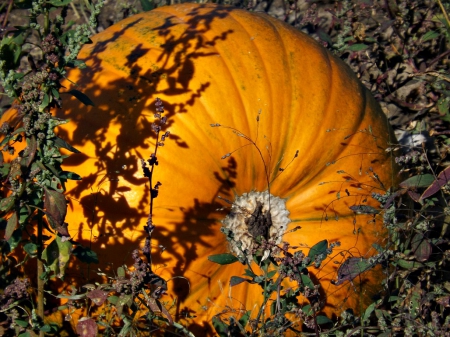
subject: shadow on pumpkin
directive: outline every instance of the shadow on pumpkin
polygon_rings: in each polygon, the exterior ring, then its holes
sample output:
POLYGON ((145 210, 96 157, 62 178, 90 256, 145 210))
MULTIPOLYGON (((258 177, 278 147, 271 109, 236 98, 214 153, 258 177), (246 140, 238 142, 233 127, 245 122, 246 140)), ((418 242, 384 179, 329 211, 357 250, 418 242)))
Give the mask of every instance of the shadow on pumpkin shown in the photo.
MULTIPOLYGON (((229 9, 219 8, 205 15, 199 15, 196 8, 187 15, 197 19, 186 20, 187 28, 180 36, 173 36, 170 30, 177 22, 173 17, 166 18, 162 24, 153 29, 153 33, 164 39, 164 43, 153 49, 141 43, 134 45, 132 50, 126 52, 125 63, 112 70, 109 52, 126 33, 141 22, 139 18, 128 23, 105 40, 97 42, 87 56, 87 69, 80 71, 76 70, 68 74, 68 79, 78 83, 72 89, 79 90, 93 101, 96 106, 87 108, 74 99, 64 101, 62 110, 56 116, 72 121, 69 126, 58 129, 58 135, 83 153, 71 155, 64 163, 64 168, 81 175, 83 180, 70 184, 68 190, 69 207, 68 211, 69 231, 74 240, 92 248, 98 254, 100 265, 89 266, 76 264, 67 270, 65 283, 75 285, 82 285, 98 278, 95 271, 98 267, 107 274, 113 274, 121 264, 132 265, 131 253, 134 249, 141 248, 145 237, 143 230, 149 211, 149 188, 147 179, 143 177, 139 160, 146 160, 154 150, 155 135, 152 131, 154 107, 153 100, 162 95, 167 121, 161 132, 171 131, 175 124, 177 115, 186 113, 196 100, 211 89, 209 81, 193 86, 191 81, 200 69, 196 69, 193 60, 213 55, 202 50, 214 46, 218 40, 224 40, 232 36, 233 30, 227 29, 217 36, 206 38, 203 34, 209 29, 211 21, 226 17, 229 9), (146 69, 140 62, 140 58, 156 55, 155 63, 146 69), (140 195, 139 199, 133 205, 127 197, 131 194, 140 195), (184 101, 172 102, 171 97, 175 99, 181 95, 184 101), (204 30, 198 31, 199 20, 203 23, 204 30)), ((171 261, 177 261, 175 266, 170 266, 172 275, 183 276, 198 256, 198 246, 214 251, 215 247, 208 239, 216 236, 218 228, 212 229, 213 221, 211 216, 220 205, 217 198, 219 194, 229 197, 237 163, 231 159, 215 176, 218 182, 218 191, 211 191, 211 199, 208 204, 194 199, 192 208, 181 210, 184 217, 176 221, 166 220, 174 225, 170 229, 158 226, 158 217, 154 219, 156 229, 153 236, 159 246, 154 248, 153 262, 157 273, 171 261), (223 178, 225 171, 228 179, 223 178), (166 252, 172 257, 166 258, 166 252)), ((171 133, 165 147, 191 148, 189 142, 181 133, 171 133)), ((178 278, 173 280, 175 296, 182 300, 188 296, 189 290, 186 280, 178 278)), ((179 205, 164 206, 168 213, 178 211, 179 205)), ((182 309, 178 301, 176 316, 180 316, 182 309)), ((161 170, 170 169, 163 166, 156 168, 155 175, 161 170)), ((154 202, 154 208, 160 207, 157 197, 154 202)), ((186 193, 186 198, 190 199, 193 193, 186 193)), ((164 157, 163 148, 157 155, 164 157)), ((172 172, 175 180, 178 172, 172 172)))
MULTIPOLYGON (((199 19, 208 27, 208 21, 217 20, 227 15, 228 9, 219 9, 212 14, 199 16, 196 9, 191 12, 198 19, 188 23, 188 30, 179 38, 172 37, 169 30, 174 24, 170 18, 154 30, 160 36, 164 36, 166 43, 160 46, 159 61, 164 63, 158 70, 144 69, 136 63, 139 58, 146 55, 150 50, 138 44, 126 57, 127 63, 122 66, 127 69, 129 76, 124 76, 108 83, 107 88, 96 85, 93 76, 109 72, 103 66, 103 61, 95 56, 104 51, 131 27, 139 23, 140 19, 128 24, 120 31, 115 33, 108 39, 95 44, 88 65, 88 69, 81 74, 81 89, 93 102, 102 101, 96 108, 87 109, 78 102, 71 101, 69 106, 63 105, 63 111, 58 113, 58 117, 66 118, 76 123, 75 128, 68 133, 66 129, 59 130, 59 136, 64 139, 71 139, 69 143, 75 147, 83 146, 88 142, 93 144, 93 152, 73 155, 64 162, 66 169, 70 169, 73 164, 74 170, 87 164, 88 159, 96 159, 91 171, 68 192, 72 205, 79 202, 89 223, 69 224, 75 239, 81 239, 82 233, 97 225, 100 236, 117 235, 109 231, 119 222, 123 222, 121 229, 133 230, 138 223, 148 215, 149 191, 146 178, 137 178, 141 170, 138 159, 147 159, 153 151, 154 135, 151 130, 152 117, 146 98, 162 94, 166 97, 190 92, 190 99, 178 104, 172 104, 168 101, 164 101, 167 123, 162 131, 170 130, 174 123, 174 116, 186 112, 185 105, 192 105, 194 100, 208 89, 210 83, 203 83, 197 88, 189 88, 189 81, 195 74, 195 69, 190 59, 209 56, 200 52, 193 52, 185 55, 183 46, 196 45, 196 49, 200 49, 203 45, 214 45, 217 39, 226 39, 232 30, 227 31, 211 40, 202 41, 196 28, 199 19), (130 207, 123 192, 129 192, 131 188, 145 189, 139 207, 130 207), (158 89, 162 76, 170 86, 162 91, 158 89), (165 59, 177 60, 173 65, 167 67, 165 59), (118 134, 113 139, 110 135, 112 128, 118 134), (84 191, 90 191, 89 195, 82 195, 84 191), (124 181, 128 186, 121 186, 124 181), (138 147, 142 152, 135 151, 138 147), (178 51, 174 50, 177 45, 178 51)), ((166 146, 190 147, 182 135, 171 134, 166 146)))

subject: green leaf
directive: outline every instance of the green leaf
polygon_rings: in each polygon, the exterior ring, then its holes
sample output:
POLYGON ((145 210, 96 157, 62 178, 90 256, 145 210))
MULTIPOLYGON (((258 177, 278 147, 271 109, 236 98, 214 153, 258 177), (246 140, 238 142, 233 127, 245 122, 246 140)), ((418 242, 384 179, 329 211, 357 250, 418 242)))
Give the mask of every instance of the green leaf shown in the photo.
POLYGON ((427 238, 426 239, 422 233, 416 233, 411 241, 411 248, 414 253, 415 258, 416 257, 417 261, 423 262, 428 260, 429 259, 432 252, 432 247, 427 238))
POLYGON ((333 42, 331 38, 324 30, 320 29, 317 32, 319 38, 324 41, 328 43, 330 46, 333 45, 333 42))
POLYGON ((48 0, 46 1, 56 7, 62 7, 67 5, 71 3, 73 1, 71 0, 48 0))
POLYGON ((45 197, 44 202, 45 212, 52 228, 57 231, 60 235, 69 237, 68 228, 67 224, 64 223, 67 211, 67 202, 64 195, 61 193, 44 187, 44 195, 45 197))
POLYGON ((154 7, 154 2, 151 0, 140 0, 142 8, 145 12, 148 11, 153 10, 155 6, 154 7))
POLYGON ((301 279, 303 284, 307 287, 311 289, 314 289, 314 284, 310 277, 307 275, 301 274, 301 279))
POLYGON ((351 210, 357 214, 379 214, 380 212, 381 211, 377 209, 368 205, 364 205, 358 204, 360 205, 353 205, 349 207, 351 210))
POLYGON ((397 259, 399 260, 396 260, 397 265, 405 269, 414 269, 424 267, 424 264, 420 263, 421 262, 407 260, 401 259, 397 259))
POLYGON ((399 300, 400 299, 402 298, 398 296, 391 296, 388 298, 388 302, 395 302, 399 300))
POLYGON ((13 79, 17 81, 19 81, 21 80, 25 77, 25 73, 16 73, 13 75, 13 79))
POLYGON ((77 90, 73 89, 71 90, 66 93, 70 94, 75 97, 86 106, 95 106, 94 104, 88 96, 77 90))
POLYGON ((449 96, 445 96, 441 98, 440 98, 437 103, 436 105, 438 109, 439 113, 442 117, 441 118, 443 121, 450 122, 449 108, 450 102, 450 98, 449 96))
POLYGON ((52 331, 52 327, 48 324, 46 324, 42 326, 39 330, 45 333, 48 333, 52 331))
POLYGON ((217 334, 221 337, 228 337, 228 326, 224 323, 222 321, 218 316, 214 316, 212 319, 212 323, 214 328, 215 329, 217 334))
POLYGON ((247 276, 251 277, 253 280, 257 275, 253 273, 250 269, 246 268, 244 271, 244 275, 247 276))
POLYGON ((19 244, 22 238, 22 230, 20 229, 16 229, 13 233, 8 241, 10 251, 12 252, 19 244))
POLYGON ((109 296, 107 299, 111 304, 116 305, 118 301, 119 297, 117 296, 109 296))
POLYGON ((125 324, 124 325, 120 331, 118 335, 119 336, 132 336, 133 334, 132 323, 128 318, 127 316, 122 316, 122 312, 123 308, 121 307, 119 307, 115 310, 117 310, 117 313, 121 315, 123 320, 125 324))
POLYGON ((64 148, 74 153, 81 153, 81 152, 69 144, 64 140, 58 137, 57 136, 54 142, 56 146, 60 148, 64 148))
POLYGON ((410 293, 409 302, 407 305, 408 308, 412 319, 416 319, 419 314, 420 313, 422 304, 421 305, 422 300, 421 296, 423 291, 421 288, 421 286, 419 282, 414 288, 410 289, 410 293))
POLYGON ((118 267, 117 270, 118 277, 125 277, 126 273, 124 268, 122 267, 118 267))
POLYGON ((94 251, 87 247, 81 245, 81 244, 77 243, 77 247, 73 250, 72 255, 77 256, 75 257, 81 261, 81 262, 89 264, 91 263, 98 264, 99 262, 97 254, 94 251))
MULTIPOLYGON (((18 337, 32 337, 32 336, 29 331, 26 331, 26 332, 19 334, 18 337)), ((33 335, 34 337, 34 334, 33 335)))
POLYGON ((72 247, 72 243, 68 240, 64 240, 59 234, 44 250, 42 253, 42 259, 46 261, 48 268, 55 273, 58 278, 63 278, 65 270, 68 264, 71 255, 72 247))
POLYGON ((58 90, 56 88, 52 88, 51 91, 52 91, 52 95, 57 99, 61 98, 60 97, 58 90))
POLYGON ((27 138, 27 146, 24 151, 22 160, 20 162, 21 166, 25 167, 29 167, 32 163, 34 161, 35 155, 37 151, 37 142, 36 138, 33 134, 31 137, 27 138))
POLYGON ((380 253, 384 251, 383 247, 382 247, 378 244, 377 243, 373 243, 371 246, 380 253))
POLYGON ((316 316, 316 320, 318 325, 329 324, 334 322, 326 316, 320 315, 318 316, 316 316))
POLYGON ((39 112, 43 112, 45 108, 49 105, 50 101, 50 98, 48 94, 46 93, 45 92, 43 100, 39 107, 39 112))
POLYGON ((371 315, 375 308, 376 303, 375 302, 371 304, 370 304, 365 311, 363 317, 363 322, 365 323, 369 322, 369 319, 371 315))
MULTIPOLYGON (((19 216, 18 220, 21 225, 26 223, 28 220, 30 216, 30 209, 25 206, 24 206, 20 208, 19 212, 19 216)), ((38 206, 37 204, 36 206, 38 206)))
POLYGON ((440 33, 435 31, 430 30, 422 36, 421 40, 423 41, 421 42, 425 42, 429 40, 434 39, 440 36, 440 33))
MULTIPOLYGON (((23 127, 19 127, 21 128, 18 128, 11 133, 11 135, 14 135, 15 136, 20 134, 26 131, 25 130, 23 127)), ((16 138, 17 140, 17 137, 16 138)))
POLYGON ((23 247, 24 251, 29 255, 32 257, 36 257, 37 255, 37 245, 31 242, 27 242, 23 247))
MULTIPOLYGON (((56 169, 53 164, 47 163, 45 165, 41 162, 37 161, 36 162, 41 164, 44 168, 50 170, 53 174, 54 176, 51 181, 50 185, 54 190, 58 191, 62 191, 62 189, 59 189, 57 185, 60 183, 59 180, 59 169, 56 169)), ((48 184, 47 185, 48 187, 48 184)))
POLYGON ((219 254, 208 256, 208 260, 215 263, 222 265, 225 265, 234 263, 240 260, 230 253, 225 253, 223 254, 219 254))
MULTIPOLYGON (((10 163, 2 163, 4 164, 0 164, 0 177, 6 178, 8 176, 10 169, 10 163)), ((0 152, 0 156, 2 159, 0 160, 3 160, 3 153, 0 152)), ((4 147, 2 146, 0 145, 0 147, 4 147)))
POLYGON ((15 319, 14 322, 18 325, 24 328, 26 328, 29 324, 29 322, 27 321, 22 320, 18 319, 15 319))
POLYGON ((311 316, 313 313, 313 311, 310 304, 303 306, 301 310, 302 310, 303 313, 307 316, 311 316))
POLYGON ((4 212, 8 212, 13 207, 15 203, 15 199, 13 195, 9 196, 0 200, 0 211, 4 212))
POLYGON ((14 5, 18 8, 24 9, 28 9, 32 8, 32 6, 33 0, 15 0, 14 3, 14 5))
POLYGON ((350 281, 361 274, 374 266, 374 264, 369 262, 369 260, 364 258, 351 257, 346 259, 343 264, 339 267, 338 272, 338 280, 333 284, 340 285, 346 281, 350 281))
POLYGON ((69 295, 63 294, 59 294, 55 296, 55 297, 63 299, 76 300, 78 300, 86 298, 86 294, 78 294, 69 295))
POLYGON ((117 305, 121 306, 125 305, 129 305, 132 300, 132 295, 130 294, 126 295, 122 294, 119 298, 117 304, 117 305))
POLYGON ((431 174, 424 174, 422 175, 418 175, 407 179, 399 184, 400 187, 405 188, 420 188, 427 187, 432 183, 433 183, 435 179, 433 175, 431 174))
POLYGON ((248 311, 240 318, 238 322, 244 327, 246 326, 251 314, 251 311, 250 310, 248 311))
POLYGON ((308 254, 308 256, 311 260, 311 264, 314 263, 321 263, 326 257, 327 256, 328 242, 327 240, 323 240, 312 246, 308 254), (321 258, 316 260, 316 256, 319 256, 317 255, 322 255, 322 257, 321 258))
MULTIPOLYGON (((3 148, 4 146, 5 145, 10 141, 12 137, 8 136, 4 137, 0 142, 0 147, 3 148)), ((1 165, 9 165, 9 163, 1 163, 1 165)), ((2 161, 3 159, 3 153, 2 155, 2 161)))
POLYGON ((347 49, 351 51, 360 51, 364 50, 368 48, 368 45, 364 44, 353 44, 349 46, 348 47, 347 49))
POLYGON ((8 220, 7 223, 5 234, 5 240, 7 240, 8 241, 11 237, 16 229, 18 223, 17 214, 18 213, 14 212, 13 213, 8 220))
MULTIPOLYGON (((73 68, 77 68, 82 69, 86 68, 86 65, 84 61, 80 60, 72 60, 74 61, 70 61, 67 63, 67 67, 73 68)), ((70 21, 70 22, 72 25, 76 23, 74 21, 70 21)), ((69 27, 69 22, 68 25, 69 27)))
POLYGON ((230 280, 230 286, 232 287, 244 282, 248 282, 248 283, 252 284, 256 283, 252 280, 236 276, 232 276, 230 280))
POLYGON ((0 45, 0 52, 2 59, 5 63, 2 69, 15 69, 19 62, 22 51, 22 47, 21 46, 23 42, 22 38, 19 34, 16 38, 6 37, 3 38, 0 45))
POLYGON ((19 62, 22 51, 21 47, 17 47, 16 49, 15 47, 14 54, 14 63, 17 64, 19 62))
POLYGON ((66 179, 75 180, 82 180, 81 176, 73 172, 65 171, 63 171, 59 173, 60 180, 61 179, 63 179, 68 180, 66 179))

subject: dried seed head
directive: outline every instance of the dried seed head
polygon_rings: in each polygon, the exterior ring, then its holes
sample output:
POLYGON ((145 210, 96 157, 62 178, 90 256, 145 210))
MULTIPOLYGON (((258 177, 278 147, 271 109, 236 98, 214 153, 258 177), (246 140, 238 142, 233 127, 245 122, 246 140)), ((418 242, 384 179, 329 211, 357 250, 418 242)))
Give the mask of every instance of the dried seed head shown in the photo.
MULTIPOLYGON (((290 212, 286 209, 285 200, 272 195, 268 191, 260 192, 253 191, 236 198, 229 213, 222 222, 224 228, 233 233, 229 238, 229 244, 231 252, 242 258, 247 259, 250 263, 253 257, 252 253, 259 245, 256 239, 259 237, 265 239, 269 244, 275 245, 280 243, 290 221, 289 216, 290 212)), ((263 255, 267 257, 270 250, 263 255)))

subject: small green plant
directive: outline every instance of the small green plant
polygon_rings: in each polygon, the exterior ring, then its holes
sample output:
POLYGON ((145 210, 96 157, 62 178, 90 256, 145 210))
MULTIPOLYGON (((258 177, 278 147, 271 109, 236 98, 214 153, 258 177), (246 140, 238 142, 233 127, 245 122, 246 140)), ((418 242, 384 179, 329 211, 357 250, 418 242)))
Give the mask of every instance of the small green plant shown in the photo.
MULTIPOLYGON (((66 122, 52 115, 55 109, 61 108, 62 100, 60 81, 65 78, 67 68, 85 66, 76 57, 83 44, 88 43, 90 34, 96 29, 96 18, 104 2, 85 3, 91 14, 88 24, 72 27, 64 23, 71 1, 31 1, 26 3, 18 2, 14 4, 29 10, 30 16, 28 24, 2 30, 2 40, 0 44, 0 79, 5 94, 14 100, 12 109, 8 111, 1 128, 0 178, 2 198, 0 202, 1 228, 5 236, 1 241, 1 252, 0 334, 6 336, 26 336, 69 333, 73 327, 78 334, 85 337, 119 335, 153 334, 157 331, 172 329, 176 334, 193 335, 174 321, 166 308, 171 304, 160 301, 167 289, 167 282, 152 270, 151 247, 152 234, 155 227, 152 219, 153 201, 157 196, 161 182, 153 182, 153 174, 157 161, 157 152, 170 132, 164 130, 167 117, 163 116, 164 108, 161 100, 156 100, 155 122, 152 126, 157 142, 150 159, 142 162, 142 169, 150 184, 150 202, 149 215, 145 230, 147 235, 141 258, 137 248, 133 253, 134 266, 130 269, 125 266, 118 267, 116 275, 108 277, 100 271, 99 278, 107 282, 82 285, 83 292, 73 287, 69 293, 53 294, 55 288, 52 284, 55 279, 63 280, 70 258, 75 256, 84 263, 98 263, 96 253, 72 240, 68 232, 68 225, 65 221, 67 210, 67 202, 64 194, 66 181, 81 179, 76 173, 65 171, 61 166, 66 156, 60 153, 62 148, 74 153, 80 152, 57 135, 54 128, 66 122), (50 315, 44 303, 57 303, 58 298, 63 303, 50 315), (32 262, 37 262, 37 280, 30 279, 29 269, 32 262), (74 320, 76 326, 63 328, 64 322, 74 320), (20 64, 26 59, 27 65, 20 64)), ((88 106, 93 104, 87 96, 76 90, 67 91, 88 106)))
MULTIPOLYGON (((5 94, 14 100, 15 114, 1 125, 2 138, 0 146, 1 181, 2 198, 0 207, 2 228, 6 234, 2 245, 2 259, 12 261, 16 257, 22 256, 16 263, 29 266, 28 260, 37 261, 36 293, 32 294, 24 290, 28 284, 14 269, 12 263, 3 265, 2 271, 8 284, 2 297, 3 323, 9 322, 8 333, 26 336, 34 332, 42 334, 54 332, 55 326, 51 324, 44 324, 44 287, 51 277, 62 278, 72 253, 72 243, 64 221, 66 213, 66 201, 63 193, 66 179, 79 179, 76 173, 62 170, 61 165, 64 157, 60 152, 61 147, 76 153, 76 150, 56 135, 54 128, 66 122, 52 116, 51 111, 61 106, 60 80, 64 78, 67 67, 82 66, 76 57, 82 45, 89 41, 90 28, 95 26, 102 3, 90 4, 91 16, 89 23, 72 29, 64 28, 68 1, 28 1, 15 4, 29 10, 29 24, 9 28, 3 27, 0 45, 0 80, 5 94), (27 62, 25 69, 19 64, 23 61, 27 62)), ((89 252, 90 260, 95 261, 95 253, 89 252)), ((10 9, 14 1, 10 1, 10 9)))
MULTIPOLYGON (((398 191, 390 196, 376 196, 384 205, 385 211, 384 220, 387 227, 390 231, 390 249, 386 260, 388 276, 385 280, 385 296, 367 308, 362 318, 362 322, 368 325, 372 324, 371 330, 381 335, 386 334, 392 334, 444 336, 449 332, 450 327, 449 323, 450 275, 447 270, 446 266, 449 262, 448 218, 447 183, 450 177, 448 167, 437 175, 428 173, 420 173, 411 177, 400 183, 398 191)), ((421 165, 417 157, 414 162, 421 165)), ((428 169, 432 169, 432 165, 428 162, 428 169)), ((426 153, 421 154, 426 158, 426 153)))

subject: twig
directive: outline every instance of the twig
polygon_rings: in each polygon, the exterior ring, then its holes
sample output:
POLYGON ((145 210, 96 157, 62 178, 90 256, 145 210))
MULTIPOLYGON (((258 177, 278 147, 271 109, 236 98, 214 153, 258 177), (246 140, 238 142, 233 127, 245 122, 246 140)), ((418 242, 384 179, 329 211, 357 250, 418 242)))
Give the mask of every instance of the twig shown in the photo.
POLYGON ((9 3, 7 11, 4 19, 2 24, 2 28, 5 28, 7 23, 8 18, 12 8, 13 4, 13 0, 9 0, 9 3))
POLYGON ((152 262, 151 257, 151 236, 155 227, 153 223, 153 201, 158 195, 158 190, 161 183, 157 182, 153 187, 153 174, 155 167, 158 163, 157 158, 158 147, 163 145, 165 138, 169 137, 169 132, 164 133, 160 138, 160 133, 163 125, 165 125, 167 118, 160 115, 164 112, 164 107, 162 101, 157 97, 155 104, 156 108, 156 112, 154 115, 158 122, 151 125, 152 129, 156 134, 156 142, 154 152, 150 154, 150 158, 146 161, 142 160, 142 167, 144 174, 144 176, 148 178, 150 186, 150 202, 148 219, 144 228, 147 234, 146 242, 142 250, 147 259, 149 269, 151 272, 151 266, 152 262))
POLYGON ((442 0, 437 0, 437 1, 444 16, 447 22, 447 25, 450 26, 450 20, 448 15, 441 1, 442 0))
POLYGON ((81 17, 77 9, 76 8, 75 4, 72 2, 71 1, 70 5, 73 11, 76 18, 78 19, 82 18, 81 17))

